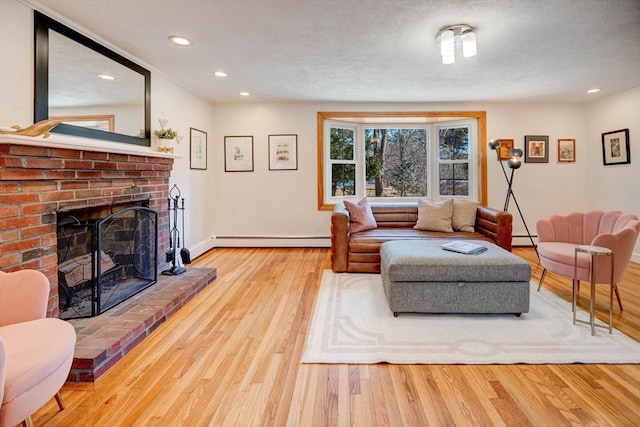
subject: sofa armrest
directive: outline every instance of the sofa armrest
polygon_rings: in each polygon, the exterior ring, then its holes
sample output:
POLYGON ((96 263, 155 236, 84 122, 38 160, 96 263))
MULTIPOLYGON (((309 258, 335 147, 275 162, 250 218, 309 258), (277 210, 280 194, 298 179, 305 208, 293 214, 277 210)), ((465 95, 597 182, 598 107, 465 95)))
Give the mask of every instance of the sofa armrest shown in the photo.
POLYGON ((335 205, 331 218, 331 258, 332 270, 335 272, 346 272, 348 268, 349 227, 350 223, 349 211, 348 211, 343 203, 340 202, 335 205))
POLYGON ((476 231, 493 240, 495 244, 511 252, 512 250, 512 217, 511 213, 480 205, 477 209, 475 229, 476 231))

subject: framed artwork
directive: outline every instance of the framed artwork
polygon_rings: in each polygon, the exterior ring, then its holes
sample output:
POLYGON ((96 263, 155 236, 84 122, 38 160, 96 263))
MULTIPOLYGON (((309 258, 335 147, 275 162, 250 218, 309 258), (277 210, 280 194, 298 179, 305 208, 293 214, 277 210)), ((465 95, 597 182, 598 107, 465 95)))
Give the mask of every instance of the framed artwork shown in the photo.
POLYGON ((268 136, 269 144, 269 170, 297 170, 297 134, 277 134, 268 136))
POLYGON ((190 168, 194 169, 207 170, 207 133, 203 131, 194 128, 190 128, 190 168))
POLYGON ((548 163, 548 136, 533 136, 529 135, 525 137, 525 162, 532 163, 548 163))
POLYGON ((558 139, 558 162, 575 162, 575 139, 558 139))
POLYGON ((514 147, 514 140, 512 139, 504 139, 500 138, 499 157, 500 160, 509 160, 511 157, 510 152, 514 147))
POLYGON ((225 136, 224 139, 225 163, 225 172, 251 172, 254 170, 253 151, 253 136, 225 136))
POLYGON ((630 153, 629 128, 610 132, 602 133, 602 143, 603 159, 604 165, 626 164, 630 164, 630 153))

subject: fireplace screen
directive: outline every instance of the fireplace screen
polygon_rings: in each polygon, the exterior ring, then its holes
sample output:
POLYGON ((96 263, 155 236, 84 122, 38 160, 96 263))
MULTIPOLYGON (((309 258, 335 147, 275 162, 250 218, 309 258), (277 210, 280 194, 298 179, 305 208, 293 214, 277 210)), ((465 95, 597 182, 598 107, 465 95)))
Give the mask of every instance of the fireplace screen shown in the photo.
POLYGON ((61 214, 58 220, 58 270, 60 318, 65 319, 97 316, 157 282, 157 212, 147 207, 130 207, 116 212, 100 220, 82 219, 79 215, 61 214))

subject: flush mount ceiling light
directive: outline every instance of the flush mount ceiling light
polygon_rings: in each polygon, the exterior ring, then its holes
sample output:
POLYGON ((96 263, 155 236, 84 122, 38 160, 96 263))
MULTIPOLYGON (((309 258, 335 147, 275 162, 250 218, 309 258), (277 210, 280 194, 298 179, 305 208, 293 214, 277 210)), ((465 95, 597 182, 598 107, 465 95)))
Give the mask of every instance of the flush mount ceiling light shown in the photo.
POLYGON ((183 37, 174 35, 169 37, 169 40, 175 44, 179 45, 184 46, 190 45, 192 43, 187 39, 183 37))
POLYGON ((438 41, 443 64, 451 64, 455 62, 455 55, 456 49, 462 49, 463 57, 471 57, 477 55, 476 36, 474 30, 471 26, 464 24, 458 24, 441 28, 436 37, 438 41))
POLYGON ((593 88, 588 90, 587 89, 586 93, 591 94, 600 92, 601 89, 599 88, 593 88))
POLYGON ((107 74, 100 74, 97 76, 101 79, 106 80, 115 80, 115 77, 111 75, 107 74))
POLYGON ((251 96, 250 95, 250 93, 245 91, 241 91, 243 92, 239 92, 239 95, 245 97, 251 96))
POLYGON ((217 77, 222 77, 220 78, 228 77, 228 74, 226 72, 222 71, 215 71, 214 74, 217 77))

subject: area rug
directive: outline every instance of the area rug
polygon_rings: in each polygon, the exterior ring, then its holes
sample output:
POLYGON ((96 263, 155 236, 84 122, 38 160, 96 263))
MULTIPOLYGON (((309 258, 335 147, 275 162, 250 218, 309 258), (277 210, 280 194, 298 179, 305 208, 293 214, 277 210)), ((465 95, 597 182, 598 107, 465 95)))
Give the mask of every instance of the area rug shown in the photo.
MULTIPOLYGON (((400 314, 396 319, 388 307, 379 274, 334 273, 325 269, 303 356, 303 363, 371 364, 385 362, 395 364, 499 364, 640 363, 640 344, 617 330, 610 335, 607 328, 597 327, 595 336, 590 335, 590 325, 582 323, 572 324, 571 304, 545 289, 536 292, 537 285, 532 282, 530 293, 530 311, 518 317, 512 314, 400 314)), ((578 319, 588 320, 588 313, 579 310, 578 319)))

